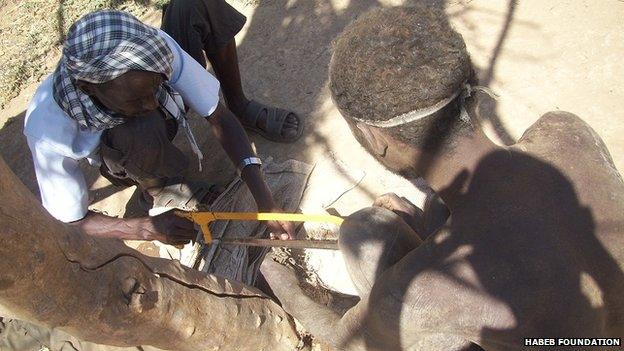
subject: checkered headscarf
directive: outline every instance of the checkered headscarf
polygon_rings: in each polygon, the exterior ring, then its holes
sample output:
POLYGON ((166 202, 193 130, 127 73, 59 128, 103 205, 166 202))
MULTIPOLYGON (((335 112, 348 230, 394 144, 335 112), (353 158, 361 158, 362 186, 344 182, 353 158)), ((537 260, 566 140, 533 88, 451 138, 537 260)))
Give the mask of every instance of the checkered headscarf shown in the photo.
MULTIPOLYGON (((75 86, 76 79, 97 84, 112 80, 131 70, 149 71, 163 74, 168 80, 172 73, 173 54, 167 43, 158 33, 156 29, 144 24, 130 14, 120 11, 106 10, 91 13, 86 15, 74 23, 69 30, 63 49, 63 55, 53 75, 53 96, 58 105, 84 130, 99 131, 111 128, 125 122, 124 117, 97 104, 86 94, 75 86)), ((156 94, 161 106, 174 117, 185 131, 194 151, 200 160, 200 170, 202 156, 194 137, 187 123, 182 100, 179 96, 165 80, 156 94)))
POLYGON ((94 103, 89 96, 75 86, 76 79, 96 84, 107 82, 131 70, 149 71, 163 74, 167 77, 171 76, 173 55, 164 39, 159 36, 156 29, 147 26, 131 15, 120 11, 101 11, 87 14, 71 26, 64 44, 63 55, 54 74, 54 97, 56 101, 69 116, 77 121, 81 128, 96 131, 113 127, 124 122, 122 117, 94 103))

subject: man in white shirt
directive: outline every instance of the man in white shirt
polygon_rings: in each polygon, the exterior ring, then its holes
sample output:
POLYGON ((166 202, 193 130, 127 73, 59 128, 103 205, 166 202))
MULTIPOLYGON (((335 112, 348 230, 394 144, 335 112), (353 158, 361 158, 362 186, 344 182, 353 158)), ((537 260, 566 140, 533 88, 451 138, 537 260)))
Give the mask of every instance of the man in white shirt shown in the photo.
MULTIPOLYGON (((209 121, 215 135, 251 190, 260 211, 278 211, 260 170, 260 160, 255 156, 241 124, 229 110, 219 103, 219 82, 191 57, 170 37, 162 31, 145 25, 129 14, 118 11, 102 11, 85 15, 70 28, 58 67, 39 87, 27 110, 24 131, 32 154, 43 204, 50 214, 61 221, 76 224, 88 234, 126 239, 159 240, 175 244, 188 241, 194 236, 192 224, 171 214, 133 219, 119 219, 88 211, 88 189, 77 161, 85 158, 93 165, 101 164, 102 174, 117 183, 138 185, 146 197, 153 198, 154 203, 167 206, 192 206, 201 201, 209 200, 210 190, 176 177, 187 164, 186 158, 170 142, 177 128, 183 129, 200 162, 203 156, 186 121, 184 103, 209 121)), ((267 222, 270 231, 285 239, 292 235, 293 225, 286 222, 267 222)))

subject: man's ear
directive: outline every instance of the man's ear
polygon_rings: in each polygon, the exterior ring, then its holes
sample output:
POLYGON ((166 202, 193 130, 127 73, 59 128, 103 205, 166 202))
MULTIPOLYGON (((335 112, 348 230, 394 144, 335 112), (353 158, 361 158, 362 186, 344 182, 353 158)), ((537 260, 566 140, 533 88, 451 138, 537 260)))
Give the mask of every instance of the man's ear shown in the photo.
POLYGON ((76 80, 75 83, 76 87, 81 90, 86 94, 90 96, 96 95, 95 94, 95 84, 94 84, 80 80, 76 80))
POLYGON ((355 125, 360 131, 368 143, 371 149, 377 156, 381 157, 385 157, 386 151, 388 147, 388 144, 385 138, 372 131, 370 127, 364 123, 359 122, 355 125))

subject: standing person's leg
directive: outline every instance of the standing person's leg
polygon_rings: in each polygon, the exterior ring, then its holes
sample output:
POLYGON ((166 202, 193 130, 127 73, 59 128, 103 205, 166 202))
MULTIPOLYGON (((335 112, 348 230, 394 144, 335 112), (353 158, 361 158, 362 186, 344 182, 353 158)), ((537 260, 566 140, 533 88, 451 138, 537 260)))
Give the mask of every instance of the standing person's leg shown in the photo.
POLYGON ((243 92, 238 63, 235 38, 233 38, 227 45, 213 52, 206 51, 207 56, 221 84, 226 101, 230 109, 241 121, 245 125, 252 123, 261 130, 269 132, 272 130, 282 136, 284 141, 296 140, 299 132, 299 125, 300 121, 295 113, 283 110, 280 110, 285 118, 282 125, 277 130, 270 127, 271 119, 279 116, 271 117, 270 113, 277 113, 276 108, 264 106, 248 99, 243 92))
POLYGON ((381 207, 369 207, 358 211, 347 217, 340 228, 339 245, 351 278, 360 296, 366 296, 379 276, 386 270, 400 260, 408 253, 417 247, 422 242, 418 234, 394 212, 381 207))
POLYGON ((165 10, 163 16, 162 29, 175 39, 183 49, 202 65, 206 66, 204 51, 210 62, 221 85, 226 102, 229 108, 240 120, 244 127, 256 131, 268 139, 281 142, 291 142, 297 140, 303 131, 303 123, 294 112, 274 107, 267 106, 247 98, 243 91, 234 36, 243 26, 246 20, 244 16, 238 12, 223 0, 172 0, 165 10))

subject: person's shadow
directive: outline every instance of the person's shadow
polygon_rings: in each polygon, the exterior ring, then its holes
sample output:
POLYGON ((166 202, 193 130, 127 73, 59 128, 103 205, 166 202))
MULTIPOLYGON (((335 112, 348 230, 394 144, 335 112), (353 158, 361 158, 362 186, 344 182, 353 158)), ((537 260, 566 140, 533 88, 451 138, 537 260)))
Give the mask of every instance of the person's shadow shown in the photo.
MULTIPOLYGON (((556 166, 518 151, 502 150, 487 155, 480 162, 446 225, 386 272, 394 271, 389 275, 381 273, 367 302, 368 312, 359 331, 369 349, 401 350, 415 344, 423 335, 420 328, 442 331, 461 331, 465 337, 487 349, 500 350, 517 349, 525 337, 619 337, 614 330, 609 330, 604 324, 621 327, 624 311, 621 296, 624 286, 624 274, 619 266, 623 261, 621 223, 611 223, 597 232, 593 211, 604 211, 605 206, 592 203, 589 208, 580 203, 575 185, 556 166), (427 277, 440 276, 448 290, 427 289, 427 277), (501 307, 499 316, 485 313, 484 298, 501 307), (425 297, 418 303, 414 302, 414 289, 421 289, 425 297), (383 323, 383 337, 371 331, 379 329, 383 323), (467 292, 479 294, 477 298, 470 298, 467 292), (499 320, 489 326, 481 322, 499 320)), ((616 194, 615 198, 621 198, 624 189, 621 183, 600 184, 616 194)), ((459 186, 466 182, 467 174, 460 174, 452 186, 459 186)), ((610 213, 601 213, 602 218, 617 217, 618 207, 614 206, 610 213)))

